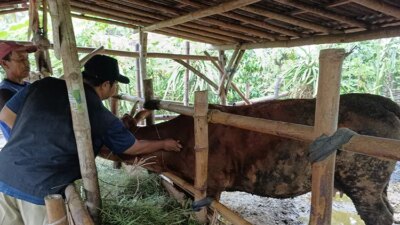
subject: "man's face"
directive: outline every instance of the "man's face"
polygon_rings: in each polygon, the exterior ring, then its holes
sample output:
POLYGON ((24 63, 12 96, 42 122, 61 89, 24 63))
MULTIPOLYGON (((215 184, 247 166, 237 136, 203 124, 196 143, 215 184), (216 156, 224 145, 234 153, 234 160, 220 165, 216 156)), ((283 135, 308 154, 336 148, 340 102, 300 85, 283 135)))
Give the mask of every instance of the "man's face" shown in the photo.
POLYGON ((8 78, 11 79, 23 79, 29 76, 30 67, 28 57, 28 53, 24 51, 13 51, 10 56, 9 60, 1 60, 2 62, 1 63, 6 72, 8 78))

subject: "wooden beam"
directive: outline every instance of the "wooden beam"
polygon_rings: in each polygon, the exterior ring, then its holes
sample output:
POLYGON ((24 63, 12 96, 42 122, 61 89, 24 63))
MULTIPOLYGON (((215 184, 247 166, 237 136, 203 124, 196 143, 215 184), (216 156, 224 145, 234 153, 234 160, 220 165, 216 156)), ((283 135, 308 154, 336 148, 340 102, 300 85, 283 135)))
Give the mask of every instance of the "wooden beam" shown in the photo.
POLYGON ((100 221, 100 217, 101 201, 96 167, 94 158, 89 118, 87 109, 86 100, 78 55, 72 22, 70 5, 68 0, 53 0, 49 2, 49 11, 52 17, 54 41, 59 44, 59 53, 62 58, 66 84, 71 108, 72 123, 78 151, 79 161, 83 184, 86 194, 88 203, 87 205, 90 213, 96 223, 100 221))
MULTIPOLYGON (((190 85, 189 81, 190 75, 190 70, 188 69, 186 69, 183 81, 184 85, 184 91, 183 102, 184 106, 188 106, 189 104, 189 95, 190 85)), ((190 54, 190 42, 187 41, 186 44, 186 54, 190 54)), ((190 61, 188 60, 185 62, 190 65, 190 61)), ((209 57, 209 55, 205 54, 208 59, 209 57)), ((213 62, 212 59, 211 62, 213 62)))
POLYGON ((190 70, 195 74, 200 77, 204 80, 211 86, 216 90, 218 89, 218 86, 206 76, 193 67, 182 60, 178 59, 174 59, 174 61, 175 61, 182 65, 186 68, 190 70))
POLYGON ((276 2, 280 2, 280 3, 292 6, 317 15, 328 18, 348 24, 357 27, 366 28, 369 26, 368 25, 362 22, 352 18, 335 13, 333 13, 329 11, 315 6, 311 6, 300 2, 299 1, 289 0, 275 0, 276 2))
POLYGON ((253 13, 263 16, 281 21, 294 25, 313 30, 314 31, 325 33, 337 33, 340 31, 336 31, 317 24, 311 23, 307 21, 302 20, 298 18, 295 18, 291 17, 281 14, 255 7, 249 6, 241 8, 241 10, 242 10, 253 13))
POLYGON ((28 1, 26 0, 18 0, 20 1, 5 2, 1 2, 0 4, 0 8, 8 8, 12 7, 12 8, 16 6, 14 5, 25 3, 28 1))
POLYGON ((382 1, 374 0, 350 0, 353 2, 368 8, 394 17, 398 19, 400 18, 400 8, 398 8, 382 1))
MULTIPOLYGON (((195 177, 194 186, 197 191, 194 196, 195 197, 195 201, 199 201, 207 197, 207 190, 208 168, 208 154, 209 150, 208 131, 208 122, 207 118, 208 108, 208 91, 195 91, 194 114, 193 118, 194 124, 195 148, 195 177)), ((203 224, 207 222, 207 208, 203 207, 200 211, 196 212, 196 216, 199 222, 203 224)))
POLYGON ((25 7, 27 8, 17 8, 6 10, 2 10, 0 11, 0 15, 4 15, 13 13, 20 12, 28 11, 29 8, 25 7))
MULTIPOLYGON (((314 135, 318 136, 325 135, 329 136, 334 134, 337 129, 338 123, 341 73, 343 61, 346 54, 344 49, 326 49, 320 51, 319 64, 318 95, 317 93, 315 116, 314 135)), ((310 219, 310 225, 331 225, 333 191, 334 187, 334 178, 336 151, 322 161, 313 163, 312 164, 312 191, 310 219)))
MULTIPOLYGON (((140 19, 148 21, 154 21, 153 19, 137 16, 133 14, 127 14, 121 13, 117 11, 114 11, 96 6, 91 6, 84 4, 76 2, 72 4, 80 5, 72 8, 75 11, 82 13, 86 13, 102 17, 133 24, 144 26, 151 24, 147 22, 140 21, 140 19)), ((186 39, 191 40, 198 42, 213 43, 219 43, 221 44, 226 42, 213 38, 205 37, 195 32, 193 33, 184 32, 175 28, 167 28, 154 32, 169 36, 173 36, 186 39)))
MULTIPOLYGON (((377 39, 383 38, 398 37, 400 36, 400 26, 393 26, 374 30, 370 30, 353 33, 339 34, 333 35, 317 36, 305 38, 301 38, 287 41, 280 41, 256 43, 246 43, 242 44, 240 48, 243 49, 271 48, 287 48, 308 45, 324 44, 335 43, 346 43, 377 39)), ((225 50, 234 49, 237 45, 224 45, 222 46, 214 46, 210 49, 217 50, 225 50)))
MULTIPOLYGON (((212 34, 217 34, 222 35, 223 39, 232 38, 237 38, 248 41, 258 41, 253 38, 243 34, 235 32, 231 32, 207 26, 205 26, 203 20, 194 21, 189 23, 182 24, 178 26, 174 26, 174 29, 186 28, 195 29, 197 34, 201 31, 205 31, 210 34, 204 36, 209 36, 212 34)), ((160 15, 158 15, 135 8, 127 7, 131 2, 128 2, 125 0, 126 4, 122 7, 118 7, 118 9, 129 14, 137 15, 143 17, 143 16, 155 19, 152 23, 163 21, 170 18, 160 15)), ((173 8, 169 8, 163 5, 141 0, 134 0, 134 4, 147 8, 155 10, 159 10, 168 11, 168 13, 173 15, 180 16, 182 12, 178 11, 173 8)), ((111 0, 116 4, 120 3, 122 1, 115 0, 111 0)), ((234 40, 230 40, 234 42, 238 42, 240 41, 234 40)), ((142 26, 147 26, 146 24, 142 26)))
MULTIPOLYGON (((261 28, 270 30, 279 33, 284 34, 290 36, 299 37, 300 35, 298 33, 288 29, 283 28, 273 25, 267 23, 263 21, 257 20, 253 18, 241 15, 237 13, 233 12, 226 12, 220 15, 230 18, 243 22, 248 23, 261 28)), ((194 2, 190 0, 177 0, 178 2, 198 8, 206 8, 211 6, 202 3, 196 2, 194 2)), ((279 39, 283 37, 275 37, 279 39)))
POLYGON ((216 6, 194 12, 181 16, 168 20, 157 23, 143 28, 142 31, 148 32, 151 31, 166 27, 169 27, 188 22, 194 20, 220 13, 228 11, 248 5, 259 1, 261 0, 235 0, 223 3, 222 3, 216 6))

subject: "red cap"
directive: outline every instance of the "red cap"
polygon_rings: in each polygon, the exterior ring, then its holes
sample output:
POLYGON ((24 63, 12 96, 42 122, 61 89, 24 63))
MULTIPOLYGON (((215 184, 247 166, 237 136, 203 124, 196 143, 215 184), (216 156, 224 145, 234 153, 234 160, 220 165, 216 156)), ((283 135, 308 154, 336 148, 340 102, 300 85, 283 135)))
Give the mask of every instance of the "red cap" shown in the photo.
POLYGON ((5 42, 0 42, 0 60, 1 60, 12 51, 24 51, 29 53, 37 51, 37 46, 33 45, 22 45, 17 43, 13 41, 3 41, 5 42))

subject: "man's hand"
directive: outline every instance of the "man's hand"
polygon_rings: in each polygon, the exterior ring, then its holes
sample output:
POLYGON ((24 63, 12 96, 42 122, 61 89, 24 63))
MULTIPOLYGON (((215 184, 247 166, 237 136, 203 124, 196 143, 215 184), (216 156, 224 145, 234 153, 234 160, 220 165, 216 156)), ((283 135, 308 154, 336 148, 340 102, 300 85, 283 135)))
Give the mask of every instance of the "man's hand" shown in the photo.
POLYGON ((179 142, 179 141, 180 140, 176 141, 172 139, 164 139, 164 144, 163 142, 164 147, 163 148, 167 151, 175 151, 177 152, 181 150, 182 146, 179 142))

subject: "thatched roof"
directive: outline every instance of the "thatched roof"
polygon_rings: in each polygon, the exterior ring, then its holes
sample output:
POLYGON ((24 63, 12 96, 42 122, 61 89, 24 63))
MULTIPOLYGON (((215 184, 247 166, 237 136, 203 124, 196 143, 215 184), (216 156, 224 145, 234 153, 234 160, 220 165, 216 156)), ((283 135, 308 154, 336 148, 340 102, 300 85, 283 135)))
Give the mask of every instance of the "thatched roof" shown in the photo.
MULTIPOLYGON (((226 49, 233 48, 239 44, 244 48, 297 46, 308 44, 347 42, 400 36, 400 0, 244 0, 107 0, 70 0, 71 8, 75 17, 101 21, 133 28, 140 28, 144 31, 153 32, 211 44, 220 49, 226 49)), ((11 8, 22 10, 26 8, 27 0, 3 0, 0 4, 0 14, 11 8)))

